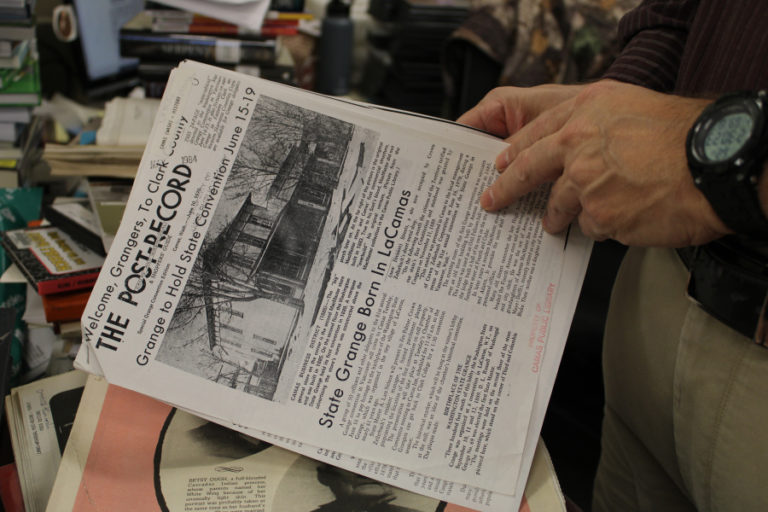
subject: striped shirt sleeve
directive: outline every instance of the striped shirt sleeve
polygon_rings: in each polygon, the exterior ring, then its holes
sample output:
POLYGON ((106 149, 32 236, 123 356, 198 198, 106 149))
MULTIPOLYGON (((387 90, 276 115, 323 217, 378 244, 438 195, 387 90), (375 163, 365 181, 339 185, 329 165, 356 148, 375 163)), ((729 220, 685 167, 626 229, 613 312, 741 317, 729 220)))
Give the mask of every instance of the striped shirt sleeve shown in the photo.
POLYGON ((639 85, 660 91, 668 92, 674 89, 683 52, 690 27, 698 5, 698 0, 644 0, 640 5, 628 13, 619 21, 618 38, 623 50, 606 72, 603 77, 639 85))

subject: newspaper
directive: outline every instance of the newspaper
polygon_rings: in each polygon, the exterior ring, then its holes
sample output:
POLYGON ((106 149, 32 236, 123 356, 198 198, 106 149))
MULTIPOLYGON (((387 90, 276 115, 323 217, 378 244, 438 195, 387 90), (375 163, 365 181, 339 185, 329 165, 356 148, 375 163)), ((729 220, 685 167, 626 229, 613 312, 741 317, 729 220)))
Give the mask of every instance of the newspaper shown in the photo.
POLYGON ((430 496, 484 510, 509 510, 510 503, 519 504, 562 348, 582 282, 591 245, 575 230, 555 237, 542 232, 540 220, 548 190, 544 186, 501 214, 488 215, 476 205, 480 193, 495 177, 492 160, 505 143, 486 134, 453 124, 333 99, 186 60, 173 72, 161 104, 119 230, 82 319, 84 347, 76 362, 79 367, 106 376, 107 380, 249 433, 274 436, 326 450, 325 456, 397 468, 412 478, 401 485, 430 496), (550 335, 558 339, 555 354, 545 352, 550 335))
MULTIPOLYGON (((570 319, 558 316, 553 321, 550 328, 550 335, 540 368, 540 382, 537 388, 523 456, 523 460, 514 495, 495 493, 479 487, 459 485, 394 466, 383 464, 255 430, 238 429, 260 439, 269 439, 271 443, 333 465, 363 474, 394 486, 453 502, 453 509, 460 505, 484 510, 525 512, 566 510, 564 499, 547 454, 541 454, 546 451, 538 437, 544 421, 548 402, 570 325, 570 319), (542 472, 546 475, 546 480, 542 480, 542 472), (550 468, 544 472, 542 466, 550 468)), ((571 257, 567 258, 562 274, 570 276, 582 276, 588 259, 591 242, 583 237, 572 239, 571 257), (584 245, 581 249, 573 249, 578 245, 584 245)), ((575 285, 567 292, 558 294, 553 309, 574 308, 581 288, 575 285)), ((205 413, 194 413, 198 416, 206 417, 205 413)))

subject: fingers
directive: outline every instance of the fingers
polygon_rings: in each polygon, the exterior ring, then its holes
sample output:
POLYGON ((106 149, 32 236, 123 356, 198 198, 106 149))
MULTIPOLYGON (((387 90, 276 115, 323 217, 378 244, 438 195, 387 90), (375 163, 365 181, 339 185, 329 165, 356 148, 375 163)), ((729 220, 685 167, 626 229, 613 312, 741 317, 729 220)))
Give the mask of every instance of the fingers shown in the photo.
POLYGON ((552 188, 545 215, 542 220, 544 230, 551 234, 557 234, 562 232, 577 218, 582 233, 593 240, 600 241, 612 238, 612 234, 607 231, 606 226, 597 222, 582 206, 581 190, 571 181, 564 177, 557 180, 552 188))
POLYGON ((521 197, 534 189, 541 184, 550 181, 554 181, 562 173, 563 165, 563 155, 561 147, 554 143, 554 135, 541 140, 520 153, 515 159, 487 189, 481 194, 480 203, 481 207, 488 211, 497 211, 515 202, 521 197))
POLYGON ((544 112, 558 104, 573 98, 585 86, 581 85, 559 85, 550 84, 531 87, 498 87, 490 91, 480 102, 457 119, 458 123, 468 125, 488 132, 501 137, 506 137, 517 132, 520 128, 544 112))
POLYGON ((502 173, 512 163, 523 150, 532 146, 542 139, 559 131, 570 117, 573 109, 573 102, 568 101, 558 105, 543 113, 530 123, 523 127, 516 133, 508 138, 509 146, 496 157, 495 164, 497 169, 502 173))
POLYGON ((457 123, 477 128, 500 137, 506 137, 515 130, 519 123, 509 118, 515 116, 509 110, 503 97, 494 89, 475 106, 466 112, 457 119, 457 123))
POLYGON ((561 232, 580 214, 582 210, 580 196, 580 191, 573 182, 563 176, 556 180, 551 190, 546 212, 542 221, 544 229, 549 233, 554 234, 561 232))
POLYGON ((558 133, 570 116, 573 107, 571 101, 567 101, 543 113, 508 139, 509 146, 497 156, 495 164, 502 174, 480 197, 480 206, 489 211, 496 211, 509 205, 544 182, 556 180, 562 172, 564 165, 564 146, 558 141, 558 133))

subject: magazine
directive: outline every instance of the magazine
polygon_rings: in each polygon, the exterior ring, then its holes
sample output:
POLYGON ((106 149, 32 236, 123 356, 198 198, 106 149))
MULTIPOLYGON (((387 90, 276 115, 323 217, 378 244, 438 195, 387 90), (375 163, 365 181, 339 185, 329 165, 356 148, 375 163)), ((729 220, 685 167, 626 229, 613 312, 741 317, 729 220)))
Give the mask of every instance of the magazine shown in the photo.
POLYGON ((58 467, 69 437, 88 374, 75 370, 35 381, 12 389, 10 394, 5 397, 5 406, 13 451, 25 508, 27 512, 41 512, 45 510, 56 476, 58 467))
POLYGON ((585 272, 591 245, 575 228, 557 237, 544 233, 540 220, 549 190, 543 186, 500 214, 487 214, 476 204, 480 193, 495 177, 492 160, 506 143, 484 133, 444 121, 334 99, 187 60, 172 73, 118 231, 82 318, 83 344, 76 365, 109 381, 257 437, 272 436, 323 449, 303 455, 344 459, 339 465, 381 480, 380 467, 398 468, 401 487, 479 510, 511 510, 519 506, 560 357, 585 272))
MULTIPOLYGON (((342 510, 349 512, 368 510, 399 512, 472 512, 463 508, 391 486, 275 446, 270 443, 244 435, 137 393, 109 384, 101 377, 89 376, 69 441, 65 449, 46 512, 82 512, 90 510, 166 512, 195 510, 201 512, 225 510, 259 512, 342 510)), ((521 512, 552 512, 566 508, 544 444, 539 443, 531 478, 521 512)))

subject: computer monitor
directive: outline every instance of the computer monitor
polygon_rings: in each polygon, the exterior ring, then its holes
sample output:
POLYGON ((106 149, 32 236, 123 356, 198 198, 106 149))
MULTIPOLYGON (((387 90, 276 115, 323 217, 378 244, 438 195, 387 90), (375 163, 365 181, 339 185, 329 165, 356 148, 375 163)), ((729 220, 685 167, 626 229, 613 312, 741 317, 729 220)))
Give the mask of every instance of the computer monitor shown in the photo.
POLYGON ((116 76, 136 68, 138 64, 138 58, 128 58, 120 56, 119 41, 119 31, 122 25, 131 19, 143 9, 144 0, 72 0, 75 10, 85 70, 89 80, 95 81, 116 76))

